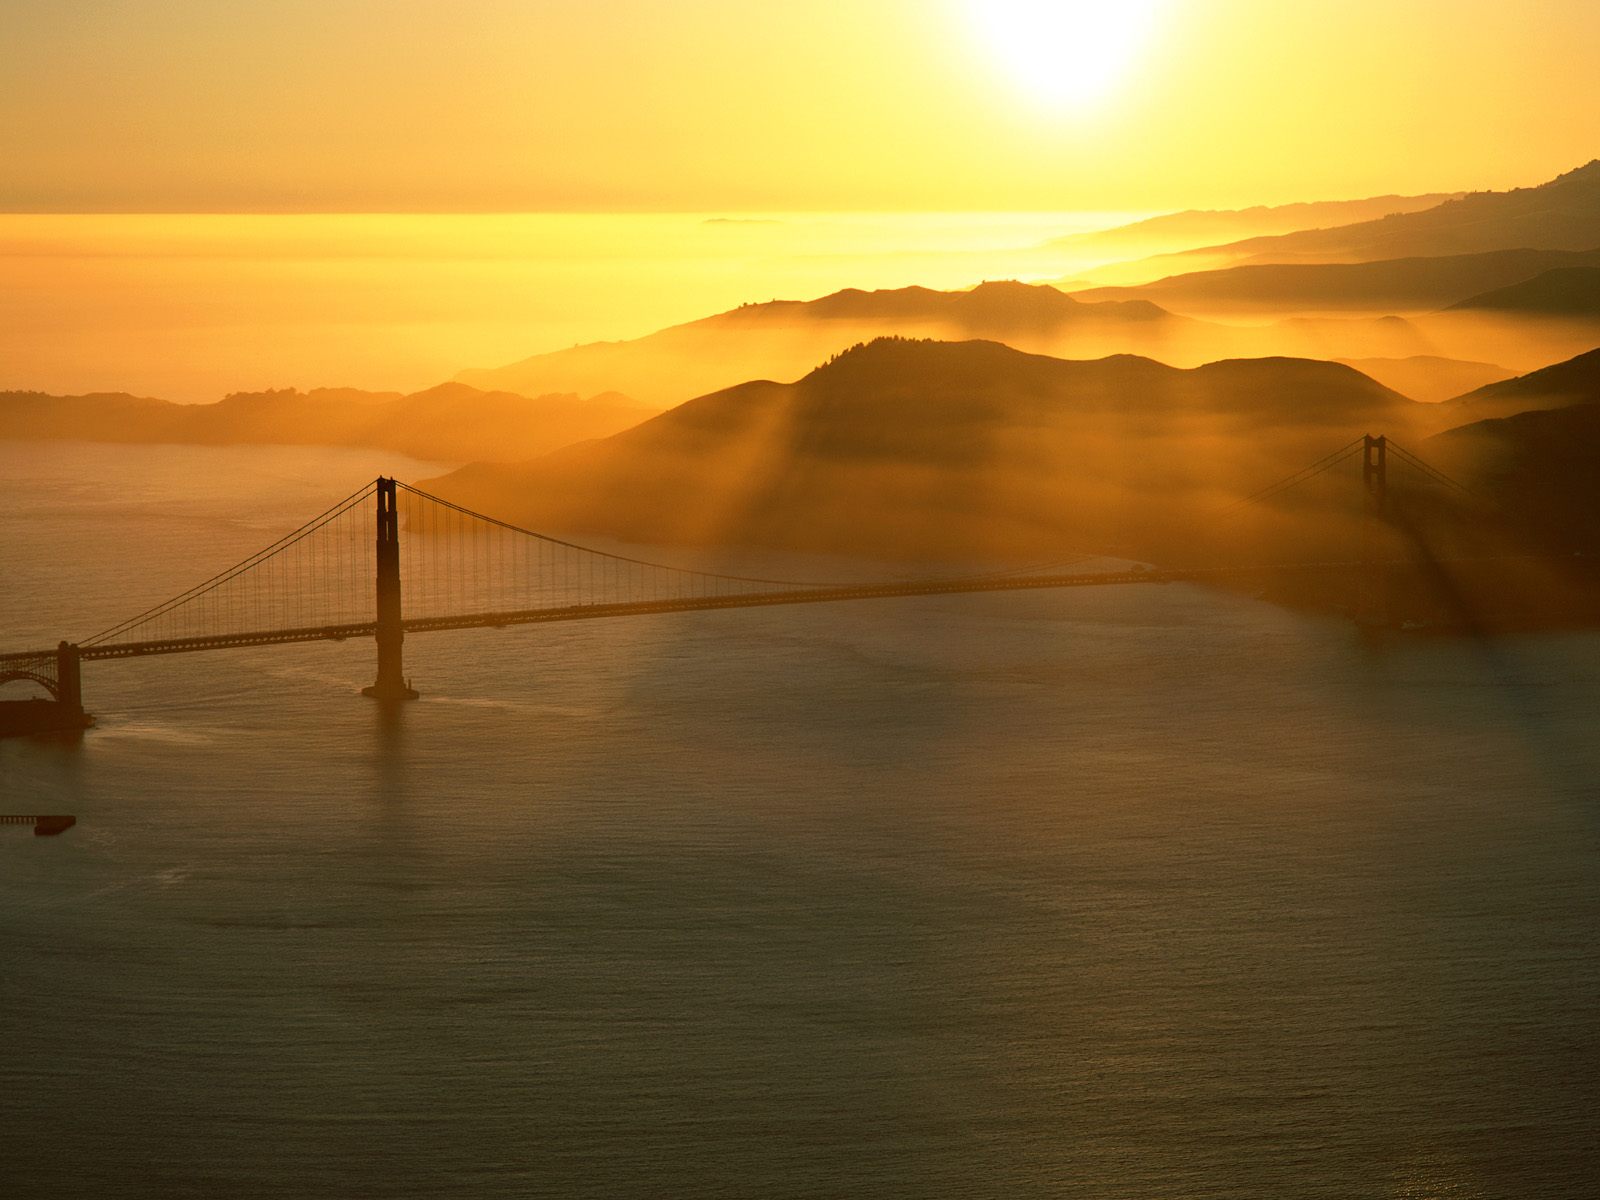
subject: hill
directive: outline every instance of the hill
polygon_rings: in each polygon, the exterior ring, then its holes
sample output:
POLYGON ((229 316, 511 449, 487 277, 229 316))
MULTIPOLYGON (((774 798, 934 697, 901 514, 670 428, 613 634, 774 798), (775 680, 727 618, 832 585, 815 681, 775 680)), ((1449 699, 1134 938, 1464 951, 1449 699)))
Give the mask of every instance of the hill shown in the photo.
POLYGON ((955 340, 992 339, 1026 350, 1086 357, 1133 352, 1186 361, 1216 350, 1219 338, 1226 345, 1227 332, 1175 316, 1144 300, 1086 303, 1051 287, 991 281, 968 291, 943 292, 920 287, 875 291, 848 289, 811 301, 777 301, 749 305, 629 341, 591 344, 528 358, 503 368, 462 371, 456 379, 477 387, 521 392, 618 390, 662 408, 744 379, 797 377, 818 362, 854 343, 889 335, 955 340))
POLYGON ((30 392, 0 392, 0 438, 19 440, 68 439, 130 443, 346 445, 392 450, 423 459, 451 461, 530 457, 576 441, 615 434, 648 414, 626 397, 609 393, 585 401, 574 395, 548 395, 534 398, 503 392, 486 392, 453 382, 409 395, 363 392, 352 389, 318 389, 304 393, 291 389, 231 395, 212 405, 187 405, 121 394, 54 396, 30 392))
POLYGON ((48 440, 67 439, 104 442, 148 443, 182 441, 183 406, 152 397, 140 397, 125 393, 93 393, 69 396, 55 396, 29 391, 0 391, 0 438, 15 440, 48 440))
POLYGON ((1521 530, 1524 542, 1560 553, 1600 554, 1600 525, 1594 518, 1600 510, 1600 473, 1594 466, 1600 455, 1600 403, 1591 401, 1478 421, 1440 434, 1428 442, 1427 453, 1470 480, 1521 530))
POLYGON ((612 438, 567 449, 521 466, 475 464, 425 485, 451 499, 543 529, 598 533, 639 542, 758 546, 924 558, 1063 553, 1075 547, 1147 548, 1174 539, 1194 542, 1183 516, 1254 490, 1371 428, 1407 430, 1422 408, 1345 366, 1300 360, 1223 361, 1185 371, 1132 355, 1068 362, 982 341, 955 343, 884 339, 852 348, 793 384, 751 382, 702 396, 612 438))
POLYGON ((1463 300, 1451 306, 1451 311, 1466 311, 1550 318, 1600 320, 1600 266, 1574 265, 1545 271, 1537 276, 1463 300))
POLYGON ((1558 409, 1600 402, 1600 348, 1542 369, 1468 392, 1441 406, 1443 416, 1447 416, 1451 425, 1503 418, 1528 411, 1558 409))

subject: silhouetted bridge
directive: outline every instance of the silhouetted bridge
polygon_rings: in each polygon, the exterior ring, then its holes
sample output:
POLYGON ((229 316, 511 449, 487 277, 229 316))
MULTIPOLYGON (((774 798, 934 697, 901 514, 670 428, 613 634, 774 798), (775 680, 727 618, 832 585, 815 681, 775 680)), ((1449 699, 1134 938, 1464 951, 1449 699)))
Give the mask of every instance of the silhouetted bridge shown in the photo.
MULTIPOLYGON (((371 637, 377 645, 377 677, 365 693, 387 701, 416 698, 403 669, 403 642, 408 634, 647 615, 973 593, 1216 581, 1287 569, 1341 569, 1376 565, 1367 551, 1351 561, 1187 569, 1080 569, 1093 555, 986 574, 854 583, 818 583, 725 574, 661 564, 563 541, 486 516, 388 478, 379 478, 265 549, 196 587, 78 643, 63 641, 54 649, 0 654, 0 684, 25 680, 43 689, 50 698, 0 702, 0 734, 85 726, 81 680, 82 662, 371 637)), ((1391 441, 1367 436, 1240 502, 1263 503, 1360 455, 1366 514, 1380 520, 1387 508, 1391 452, 1426 481, 1460 487, 1391 441)))

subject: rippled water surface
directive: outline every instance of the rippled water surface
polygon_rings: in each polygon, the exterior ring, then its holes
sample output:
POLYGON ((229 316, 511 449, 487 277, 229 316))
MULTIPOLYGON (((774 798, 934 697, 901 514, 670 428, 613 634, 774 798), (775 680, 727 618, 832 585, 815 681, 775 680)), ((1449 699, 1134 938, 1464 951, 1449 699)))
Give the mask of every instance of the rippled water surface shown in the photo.
MULTIPOLYGON (((1594 1195, 1600 1102, 1599 636, 1366 644, 1348 627, 1184 586, 804 606, 412 637, 406 664, 425 698, 390 716, 355 693, 374 670, 371 644, 321 645, 88 664, 84 685, 100 724, 78 743, 0 741, 0 810, 74 812, 80 824, 56 840, 0 828, 0 1192, 20 1197, 563 1196, 1573 1197, 1594 1195)), ((0 642, 11 649, 84 636, 241 558, 382 469, 424 475, 425 466, 338 451, 0 446, 0 642)))

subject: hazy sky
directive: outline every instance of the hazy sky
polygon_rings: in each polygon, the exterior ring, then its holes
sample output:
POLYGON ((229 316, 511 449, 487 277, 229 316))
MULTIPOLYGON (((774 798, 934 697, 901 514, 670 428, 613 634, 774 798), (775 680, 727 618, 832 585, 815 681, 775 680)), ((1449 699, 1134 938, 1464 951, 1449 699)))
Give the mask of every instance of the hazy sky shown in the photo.
POLYGON ((1152 209, 1534 183, 1600 155, 1600 4, 1588 0, 1147 0, 1148 29, 1120 28, 1132 0, 801 0, 785 4, 739 0, 4 0, 0 10, 0 208, 15 210, 365 210, 1152 209), (1096 75, 1075 91, 1060 76, 1096 75))

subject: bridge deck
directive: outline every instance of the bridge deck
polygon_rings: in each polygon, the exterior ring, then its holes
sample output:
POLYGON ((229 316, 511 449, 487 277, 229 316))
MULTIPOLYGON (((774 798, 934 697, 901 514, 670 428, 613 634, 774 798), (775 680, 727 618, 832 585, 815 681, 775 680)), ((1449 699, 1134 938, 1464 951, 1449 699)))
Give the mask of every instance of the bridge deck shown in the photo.
MULTIPOLYGON (((646 615, 923 596, 1175 582, 1197 578, 1196 573, 1149 570, 1115 572, 892 582, 809 589, 475 613, 451 616, 408 618, 402 624, 407 634, 646 615)), ((248 647, 376 637, 376 621, 184 638, 82 646, 80 653, 82 660, 116 659, 248 647)), ((54 650, 0 654, 0 663, 34 658, 54 650)))
MULTIPOLYGON (((1154 569, 1029 576, 998 576, 902 581, 713 596, 692 596, 658 600, 482 612, 450 616, 406 618, 401 624, 407 634, 648 615, 925 596, 1186 582, 1248 581, 1264 576, 1348 569, 1356 564, 1337 562, 1289 564, 1259 564, 1177 570, 1154 569)), ((376 637, 377 621, 170 639, 84 645, 79 650, 81 660, 108 660, 237 648, 376 637)), ((55 649, 0 654, 0 674, 6 664, 55 657, 55 649)))

